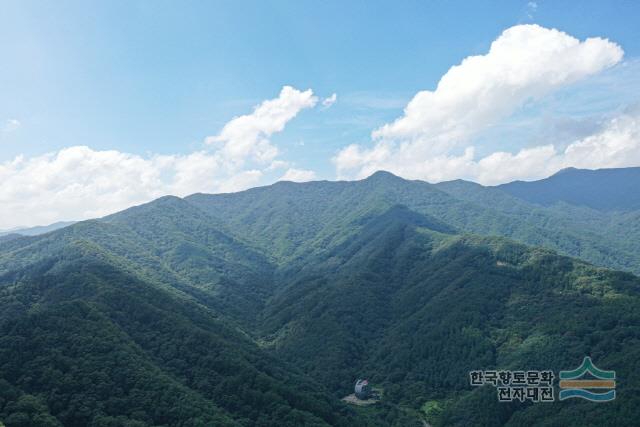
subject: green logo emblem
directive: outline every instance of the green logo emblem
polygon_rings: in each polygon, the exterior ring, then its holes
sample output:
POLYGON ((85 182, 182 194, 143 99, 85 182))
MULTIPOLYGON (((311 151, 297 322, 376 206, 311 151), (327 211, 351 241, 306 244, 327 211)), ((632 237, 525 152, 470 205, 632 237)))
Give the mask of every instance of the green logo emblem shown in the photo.
POLYGON ((616 388, 616 376, 615 371, 605 371, 598 368, 594 365, 590 357, 585 357, 581 365, 574 370, 568 371, 560 371, 560 377, 559 388, 560 386, 559 400, 563 400, 571 398, 581 398, 595 402, 606 402, 615 399, 616 395, 615 386, 616 388), (590 374, 590 378, 583 378, 586 374, 590 374))

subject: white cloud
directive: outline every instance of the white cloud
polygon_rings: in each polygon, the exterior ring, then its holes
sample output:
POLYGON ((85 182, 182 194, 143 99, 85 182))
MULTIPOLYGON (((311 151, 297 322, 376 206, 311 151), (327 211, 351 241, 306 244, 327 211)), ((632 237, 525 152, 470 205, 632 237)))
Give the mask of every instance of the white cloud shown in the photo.
POLYGON ((246 188, 257 183, 263 172, 253 170, 225 173, 221 156, 217 153, 200 151, 185 155, 165 155, 146 158, 136 155, 113 150, 97 151, 85 146, 72 146, 56 152, 30 158, 20 156, 11 161, 0 164, 0 205, 4 207, 0 212, 0 225, 5 228, 46 224, 60 220, 82 219, 102 216, 167 194, 183 196, 196 192, 232 191, 246 188))
MULTIPOLYGON (((422 165, 424 169, 415 173, 420 173, 419 177, 431 182, 438 182, 458 178, 467 178, 486 185, 493 185, 518 179, 523 180, 541 179, 567 167, 573 167, 590 169, 640 166, 640 111, 623 114, 609 121, 603 129, 592 135, 573 142, 563 150, 551 144, 521 149, 515 154, 507 152, 495 152, 478 160, 474 159, 475 151, 473 147, 467 147, 462 155, 440 155, 426 159, 422 165)), ((384 157, 385 147, 381 146, 371 151, 361 151, 356 145, 344 150, 341 154, 346 165, 367 162, 375 163, 375 155, 384 157)), ((391 171, 404 166, 390 164, 391 171)))
POLYGON ((322 101, 322 105, 324 109, 327 109, 331 107, 337 100, 337 95, 338 94, 334 93, 332 95, 326 98, 322 101))
POLYGON ((515 154, 501 152, 492 154, 480 160, 477 165, 478 169, 477 174, 479 181, 491 184, 498 183, 513 179, 538 179, 552 174, 566 167, 573 167, 591 169, 636 166, 640 165, 640 111, 621 115, 609 121, 603 129, 595 134, 574 142, 567 146, 563 151, 552 145, 548 145, 522 150, 515 154))
POLYGON ((263 163, 271 162, 278 154, 278 149, 268 139, 272 134, 283 130, 287 122, 294 118, 301 110, 315 106, 318 100, 313 94, 312 90, 301 91, 289 86, 283 86, 278 98, 265 101, 255 107, 253 113, 234 118, 224 126, 220 134, 206 138, 205 143, 213 145, 222 144, 219 150, 221 155, 228 160, 232 167, 242 166, 248 159, 263 163))
POLYGON ((283 169, 289 167, 290 163, 290 162, 282 160, 275 160, 271 162, 271 163, 266 169, 267 171, 271 171, 279 169, 283 169))
POLYGON ((316 178, 316 175, 314 171, 301 169, 289 168, 285 173, 278 181, 284 181, 303 182, 310 181, 316 178))
MULTIPOLYGON (((505 30, 492 44, 487 54, 465 58, 460 64, 450 68, 440 80, 435 90, 418 92, 405 108, 403 116, 373 132, 374 146, 370 148, 357 145, 347 146, 333 158, 339 177, 363 177, 383 168, 405 177, 434 181, 463 177, 486 182, 495 180, 481 174, 480 162, 488 165, 504 157, 505 153, 496 153, 478 162, 474 161, 475 148, 471 144, 472 138, 488 127, 507 117, 527 102, 541 98, 555 90, 615 65, 622 59, 623 51, 618 45, 602 38, 591 38, 581 41, 563 32, 534 25, 518 25, 505 30)), ((535 147, 513 156, 512 161, 530 161, 545 154, 547 147, 535 147)), ((494 175, 509 179, 510 175, 501 170, 494 175)))
POLYGON ((226 193, 235 192, 243 190, 257 185, 264 174, 264 171, 253 169, 251 170, 246 170, 238 173, 221 182, 218 186, 215 192, 226 193))
MULTIPOLYGON (((112 150, 98 151, 85 146, 72 146, 56 152, 29 158, 22 156, 0 164, 0 229, 46 224, 61 220, 75 220, 98 217, 168 194, 183 196, 197 192, 229 192, 241 190, 259 184, 266 174, 289 166, 288 162, 276 158, 278 150, 269 140, 270 136, 283 130, 286 124, 303 109, 312 107, 318 102, 311 90, 299 91, 286 85, 277 98, 265 101, 256 107, 251 114, 235 118, 226 124, 217 136, 207 138, 208 149, 181 155, 153 155, 146 157, 112 150)), ((290 169, 290 176, 300 180, 309 176, 307 171, 290 169)))
POLYGON ((571 144, 564 151, 565 162, 567 165, 584 168, 640 166, 640 110, 633 113, 627 113, 612 119, 602 131, 571 144))
POLYGON ((21 123, 19 120, 15 119, 7 119, 2 127, 2 131, 7 133, 16 131, 17 130, 21 127, 21 123))

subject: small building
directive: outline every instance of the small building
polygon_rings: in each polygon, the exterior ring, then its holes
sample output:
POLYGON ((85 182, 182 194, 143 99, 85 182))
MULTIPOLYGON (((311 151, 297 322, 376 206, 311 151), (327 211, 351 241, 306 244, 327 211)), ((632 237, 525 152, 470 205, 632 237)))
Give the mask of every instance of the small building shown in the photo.
POLYGON ((358 399, 365 400, 369 398, 371 394, 371 388, 367 379, 358 379, 355 385, 355 394, 358 399))

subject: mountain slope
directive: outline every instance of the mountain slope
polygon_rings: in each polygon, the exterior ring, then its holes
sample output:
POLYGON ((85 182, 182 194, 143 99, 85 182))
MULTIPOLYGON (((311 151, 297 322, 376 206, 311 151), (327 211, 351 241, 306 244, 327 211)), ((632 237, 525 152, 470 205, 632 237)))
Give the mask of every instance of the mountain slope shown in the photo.
POLYGON ((13 400, 2 401, 0 415, 10 427, 29 414, 20 409, 20 398, 34 399, 40 406, 39 416, 64 425, 341 425, 351 418, 344 407, 319 386, 259 349, 252 341, 226 324, 227 318, 218 320, 212 311, 188 293, 166 285, 144 270, 144 261, 150 259, 140 248, 147 244, 141 239, 137 239, 139 246, 129 246, 126 253, 124 234, 115 233, 113 226, 98 222, 77 224, 50 236, 10 242, 12 251, 3 246, 0 291, 2 346, 0 353, 0 375, 14 392, 13 400), (109 240, 112 251, 100 246, 109 240))
POLYGON ((176 197, 165 197, 148 204, 132 208, 99 220, 84 221, 54 232, 39 236, 15 239, 0 245, 0 273, 12 268, 26 267, 38 260, 55 255, 69 245, 79 242, 88 242, 119 260, 119 267, 131 274, 193 298, 219 313, 240 321, 249 321, 270 288, 272 269, 266 257, 224 232, 223 227, 195 207, 176 197))
POLYGON ((531 426, 538 408, 523 406, 505 407, 496 400, 495 391, 483 401, 483 413, 466 403, 483 397, 480 391, 468 391, 468 372, 477 369, 563 369, 579 362, 586 353, 627 379, 619 389, 619 399, 603 411, 588 404, 577 404, 583 414, 572 422, 574 407, 570 405, 561 410, 545 411, 544 422, 577 426, 586 420, 600 420, 603 424, 612 414, 625 413, 628 426, 638 415, 638 401, 633 390, 640 386, 640 380, 634 372, 640 367, 636 358, 640 344, 640 280, 631 275, 607 271, 540 249, 531 249, 502 239, 444 234, 426 228, 403 208, 393 208, 390 212, 370 222, 358 237, 323 260, 316 260, 293 281, 289 289, 283 289, 273 298, 265 314, 268 342, 276 354, 295 364, 330 387, 348 392, 352 378, 363 376, 384 387, 386 398, 403 405, 418 407, 428 401, 440 401, 446 409, 442 417, 430 421, 447 425, 498 425, 524 419, 531 426))
MULTIPOLYGON (((499 232, 498 234, 516 239, 524 243, 549 247, 568 255, 579 257, 598 265, 629 271, 640 274, 640 210, 614 211, 594 209, 586 206, 571 205, 566 201, 560 201, 548 206, 537 204, 515 196, 505 191, 503 186, 487 187, 474 183, 460 180, 436 184, 437 188, 448 193, 454 197, 513 218, 517 218, 520 222, 545 229, 547 234, 540 236, 499 232)), ((639 197, 640 179, 635 182, 635 186, 629 197, 639 197)), ((588 171, 598 174, 602 171, 588 171)))

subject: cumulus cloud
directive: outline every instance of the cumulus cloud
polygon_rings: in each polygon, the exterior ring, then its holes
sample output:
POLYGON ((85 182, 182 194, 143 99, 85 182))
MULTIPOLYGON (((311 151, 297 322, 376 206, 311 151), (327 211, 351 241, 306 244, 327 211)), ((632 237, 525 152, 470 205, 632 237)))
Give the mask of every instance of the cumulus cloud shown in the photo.
POLYGON ((285 173, 279 180, 282 181, 305 182, 310 181, 316 178, 316 175, 314 171, 301 169, 289 168, 285 173))
POLYGON ((471 135, 497 120, 504 117, 528 100, 539 98, 557 88, 598 72, 619 62, 623 55, 622 48, 602 38, 590 38, 583 42, 555 29, 548 29, 535 25, 519 25, 504 31, 500 37, 493 42, 489 51, 486 55, 468 57, 460 64, 451 68, 440 80, 435 91, 422 91, 415 95, 406 108, 404 116, 374 132, 373 137, 383 139, 406 138, 416 140, 428 140, 437 139, 446 143, 454 143, 471 135))
MULTIPOLYGON (((366 176, 379 169, 386 169, 409 178, 439 180, 462 177, 480 180, 472 139, 485 129, 507 117, 527 102, 539 99, 553 91, 601 71, 621 61, 624 52, 618 45, 602 38, 591 38, 581 41, 563 32, 534 25, 518 25, 505 30, 491 45, 488 54, 468 57, 445 73, 433 91, 425 90, 417 93, 405 108, 400 118, 377 129, 372 133, 373 147, 351 145, 340 151, 334 159, 338 175, 345 178, 366 176)), ((514 155, 513 161, 541 156, 549 148, 537 147, 514 155)), ((495 153, 495 157, 489 157, 485 163, 504 157, 504 153, 495 153)))
POLYGON ((327 109, 333 105, 337 100, 337 95, 338 94, 334 93, 332 95, 326 98, 322 101, 322 105, 324 109, 327 109))
POLYGON ((7 119, 2 127, 2 131, 7 133, 15 131, 21 127, 21 123, 19 120, 15 119, 7 119))
POLYGON ((271 161, 278 155, 278 149, 268 139, 272 134, 283 130, 287 122, 294 118, 301 110, 315 106, 318 100, 313 94, 312 90, 300 91, 290 86, 284 86, 277 98, 265 101, 255 107, 251 114, 236 117, 226 124, 218 135, 207 137, 204 142, 211 145, 220 145, 219 151, 222 156, 229 161, 231 166, 241 166, 248 160, 254 160, 264 164, 271 161))
MULTIPOLYGON (((276 158, 278 151, 268 138, 279 131, 303 109, 312 107, 318 102, 311 90, 301 91, 285 85, 277 98, 265 101, 256 107, 251 114, 234 118, 226 124, 218 135, 207 138, 208 148, 183 155, 152 155, 146 157, 114 150, 98 151, 85 146, 71 146, 55 152, 28 158, 21 156, 0 164, 0 228, 46 224, 61 220, 76 220, 102 216, 168 194, 183 196, 197 192, 229 192, 241 190, 259 184, 266 174, 289 166, 288 162, 276 158)), ((300 181, 309 176, 309 171, 291 169, 284 175, 300 181)))

